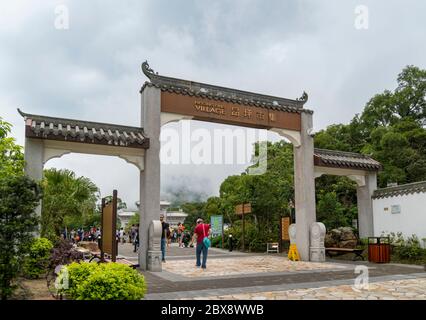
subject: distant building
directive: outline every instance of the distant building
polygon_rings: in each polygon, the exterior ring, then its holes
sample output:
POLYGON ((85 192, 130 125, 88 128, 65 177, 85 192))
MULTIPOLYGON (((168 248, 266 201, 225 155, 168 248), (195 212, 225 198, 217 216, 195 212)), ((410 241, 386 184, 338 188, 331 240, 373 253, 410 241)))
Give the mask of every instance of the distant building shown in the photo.
POLYGON ((125 229, 129 221, 135 214, 135 213, 139 211, 139 209, 135 208, 131 208, 133 209, 122 209, 118 210, 117 214, 119 221, 120 219, 121 227, 125 229))
POLYGON ((425 181, 390 187, 375 190, 373 194, 373 207, 374 235, 379 236, 383 233, 388 233, 392 232, 396 233, 401 232, 404 238, 412 236, 414 234, 418 237, 424 248, 426 244, 422 239, 426 239, 426 181, 425 181))
MULTIPOLYGON (((170 208, 171 204, 170 202, 161 199, 160 204, 160 213, 164 215, 165 219, 169 224, 173 228, 177 227, 178 223, 184 223, 185 219, 188 215, 189 214, 187 214, 181 210, 177 211, 166 211, 170 208)), ((120 211, 118 214, 119 217, 122 222, 122 227, 123 225, 123 221, 127 221, 131 218, 130 217, 134 215, 134 212, 136 212, 139 210, 139 202, 135 202, 138 208, 133 212, 130 212, 130 211, 126 209, 122 211, 123 220, 121 219, 120 215, 120 211)))
POLYGON ((181 210, 178 211, 169 211, 165 213, 165 217, 167 222, 169 223, 170 227, 176 228, 177 227, 179 222, 182 223, 184 223, 185 219, 189 215, 181 210))
POLYGON ((167 201, 161 200, 160 203, 160 210, 163 215, 164 213, 165 221, 169 223, 170 227, 176 228, 177 227, 179 222, 184 224, 185 218, 189 215, 187 214, 181 210, 177 211, 167 211, 170 207, 171 203, 167 201))
POLYGON ((166 214, 165 213, 170 206, 171 204, 170 202, 163 200, 161 200, 160 203, 160 210, 162 214, 166 214))

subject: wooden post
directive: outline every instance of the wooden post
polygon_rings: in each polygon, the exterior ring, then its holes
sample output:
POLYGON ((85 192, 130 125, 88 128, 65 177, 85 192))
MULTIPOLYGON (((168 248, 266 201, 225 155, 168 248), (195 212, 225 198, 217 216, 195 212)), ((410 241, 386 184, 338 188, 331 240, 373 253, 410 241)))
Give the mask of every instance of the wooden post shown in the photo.
POLYGON ((222 231, 221 229, 222 233, 222 249, 224 249, 224 217, 222 214, 222 231))
MULTIPOLYGON (((101 241, 100 243, 98 242, 100 245, 101 255, 101 262, 104 262, 104 254, 102 242, 103 238, 102 233, 104 229, 103 217, 105 204, 105 198, 102 198, 101 209, 101 241)), ((96 241, 98 240, 97 238, 96 241)))
POLYGON ((279 251, 281 254, 283 250, 282 246, 283 248, 282 242, 283 244, 282 227, 282 216, 280 216, 279 227, 279 251))
POLYGON ((118 244, 116 234, 116 230, 117 210, 117 190, 113 190, 113 215, 112 221, 113 221, 112 225, 113 233, 113 239, 112 258, 112 262, 116 262, 116 258, 118 251, 118 244))
POLYGON ((245 216, 244 218, 245 213, 244 209, 245 205, 243 203, 242 208, 242 250, 245 251, 245 216))

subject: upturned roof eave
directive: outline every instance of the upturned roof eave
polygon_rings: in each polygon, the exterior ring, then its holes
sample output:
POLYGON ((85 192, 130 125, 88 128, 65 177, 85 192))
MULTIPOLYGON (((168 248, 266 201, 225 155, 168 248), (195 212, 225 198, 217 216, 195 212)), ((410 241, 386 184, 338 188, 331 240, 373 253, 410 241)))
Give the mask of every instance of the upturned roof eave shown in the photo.
POLYGON ((153 85, 162 89, 168 88, 186 90, 190 92, 204 94, 209 96, 209 91, 212 98, 220 98, 220 97, 238 100, 256 102, 260 104, 272 104, 277 107, 284 106, 295 108, 300 112, 307 112, 312 113, 312 110, 303 108, 303 105, 308 101, 308 96, 305 91, 300 99, 291 99, 257 93, 236 89, 214 85, 188 80, 176 78, 160 75, 151 69, 146 61, 142 65, 142 70, 149 80, 149 82, 145 82, 141 89, 141 93, 147 85, 153 85), (212 91, 216 94, 211 94, 212 91))
POLYGON ((53 117, 49 116, 30 114, 24 112, 18 108, 18 113, 25 119, 31 119, 37 121, 41 121, 45 122, 50 121, 54 123, 62 123, 75 124, 81 127, 89 127, 116 128, 124 131, 128 130, 129 131, 137 131, 141 133, 145 136, 143 132, 143 127, 138 127, 128 126, 116 124, 105 123, 90 121, 73 119, 53 117))

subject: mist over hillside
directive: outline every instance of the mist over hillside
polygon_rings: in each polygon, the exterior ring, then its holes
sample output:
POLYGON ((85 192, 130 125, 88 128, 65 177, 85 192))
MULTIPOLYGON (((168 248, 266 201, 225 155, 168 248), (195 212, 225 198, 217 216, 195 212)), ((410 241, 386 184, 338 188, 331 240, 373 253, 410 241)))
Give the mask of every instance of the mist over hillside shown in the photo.
POLYGON ((170 202, 172 207, 176 207, 181 205, 187 202, 199 202, 207 200, 207 198, 218 193, 218 190, 213 190, 215 189, 209 179, 196 176, 167 176, 166 181, 162 184, 161 197, 162 200, 166 200, 170 202))

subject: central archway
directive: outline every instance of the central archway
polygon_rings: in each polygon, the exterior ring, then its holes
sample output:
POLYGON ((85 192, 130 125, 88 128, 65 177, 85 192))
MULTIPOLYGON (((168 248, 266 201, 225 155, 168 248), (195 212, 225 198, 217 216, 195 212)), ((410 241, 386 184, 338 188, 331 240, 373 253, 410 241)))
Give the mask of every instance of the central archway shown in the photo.
POLYGON ((140 220, 142 239, 139 255, 139 263, 142 268, 147 265, 148 239, 148 227, 151 221, 159 219, 160 207, 160 138, 161 126, 167 123, 184 119, 191 119, 270 130, 275 132, 291 141, 294 148, 294 158, 296 226, 296 241, 301 259, 309 262, 309 229, 311 224, 316 221, 315 202, 314 166, 313 161, 314 150, 312 130, 312 118, 313 112, 303 107, 308 97, 305 92, 301 98, 295 100, 259 94, 191 81, 162 76, 155 73, 145 61, 142 65, 142 70, 150 81, 145 82, 141 89, 141 126, 146 134, 150 139, 150 148, 145 151, 144 164, 144 170, 141 174, 141 222, 140 220))

